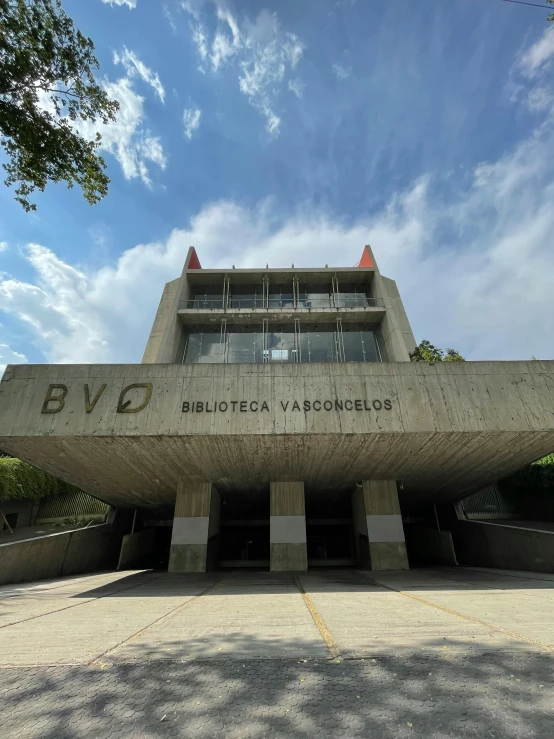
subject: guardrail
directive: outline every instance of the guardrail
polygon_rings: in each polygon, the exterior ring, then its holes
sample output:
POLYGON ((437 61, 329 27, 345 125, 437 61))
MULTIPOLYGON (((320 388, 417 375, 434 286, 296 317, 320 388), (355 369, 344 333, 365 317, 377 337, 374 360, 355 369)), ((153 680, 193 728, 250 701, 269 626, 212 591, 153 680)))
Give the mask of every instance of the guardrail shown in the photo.
POLYGON ((272 309, 281 310, 312 309, 330 308, 337 309, 359 309, 375 307, 384 307, 384 301, 378 298, 352 297, 343 297, 324 299, 300 299, 294 302, 292 298, 279 298, 270 296, 266 302, 261 298, 231 298, 226 302, 222 300, 211 300, 200 298, 196 298, 186 301, 186 309, 219 311, 236 310, 272 309))

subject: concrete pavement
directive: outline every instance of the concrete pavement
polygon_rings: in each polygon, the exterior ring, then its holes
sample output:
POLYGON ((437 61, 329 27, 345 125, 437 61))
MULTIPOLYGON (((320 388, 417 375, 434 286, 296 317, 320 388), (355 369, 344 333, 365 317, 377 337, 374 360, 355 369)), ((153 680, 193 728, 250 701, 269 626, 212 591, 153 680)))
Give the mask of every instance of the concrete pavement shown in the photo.
POLYGON ((443 568, 393 573, 319 570, 298 576, 265 572, 216 572, 203 575, 175 575, 147 571, 90 575, 0 588, 0 685, 3 697, 2 736, 56 737, 199 736, 275 737, 348 736, 539 737, 554 736, 552 657, 554 649, 554 576, 467 568, 443 568))

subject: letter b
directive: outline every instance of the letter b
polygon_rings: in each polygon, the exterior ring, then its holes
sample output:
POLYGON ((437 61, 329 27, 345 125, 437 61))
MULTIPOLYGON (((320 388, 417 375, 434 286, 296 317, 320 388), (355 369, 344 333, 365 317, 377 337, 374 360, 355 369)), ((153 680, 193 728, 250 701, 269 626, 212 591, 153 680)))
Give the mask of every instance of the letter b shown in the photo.
POLYGON ((68 390, 67 386, 63 384, 49 384, 44 402, 41 411, 44 414, 54 414, 59 412, 64 408, 65 400, 68 390), (56 389, 61 390, 61 394, 53 396, 52 391, 56 389), (58 403, 57 407, 53 408, 48 407, 50 403, 58 403))

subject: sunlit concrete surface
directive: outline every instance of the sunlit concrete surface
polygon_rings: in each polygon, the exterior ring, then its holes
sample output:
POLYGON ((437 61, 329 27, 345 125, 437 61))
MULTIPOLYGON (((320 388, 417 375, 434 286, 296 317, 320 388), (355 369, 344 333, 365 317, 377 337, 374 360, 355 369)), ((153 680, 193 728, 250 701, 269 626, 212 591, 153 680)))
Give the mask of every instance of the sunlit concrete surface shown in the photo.
POLYGON ((554 576, 467 568, 380 573, 349 570, 310 571, 301 575, 248 571, 182 575, 146 571, 89 575, 0 588, 0 691, 2 695, 1 739, 115 739, 173 737, 211 739, 343 739, 457 739, 470 736, 491 739, 541 739, 554 736, 554 695, 552 676, 554 576))
POLYGON ((0 588, 0 665, 83 665, 101 662, 145 662, 156 660, 291 658, 311 659, 358 658, 410 652, 463 654, 486 650, 536 650, 546 652, 554 648, 554 576, 531 573, 463 568, 445 568, 391 573, 376 573, 349 570, 313 571, 295 577, 288 573, 235 572, 183 575, 146 571, 90 575, 0 588))

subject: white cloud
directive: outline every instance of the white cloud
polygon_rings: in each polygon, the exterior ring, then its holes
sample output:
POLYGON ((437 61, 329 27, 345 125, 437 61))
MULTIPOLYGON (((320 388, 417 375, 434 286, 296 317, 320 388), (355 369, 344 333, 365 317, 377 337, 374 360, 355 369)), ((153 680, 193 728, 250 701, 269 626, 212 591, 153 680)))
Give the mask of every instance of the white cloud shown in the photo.
MULTIPOLYGON (((151 85, 163 102, 165 92, 157 74, 144 65, 136 55, 124 48, 123 54, 114 54, 114 62, 124 64, 127 75, 114 82, 107 79, 99 80, 108 97, 119 101, 120 107, 116 114, 116 120, 105 124, 99 120, 94 121, 77 119, 73 124, 76 130, 86 139, 93 140, 99 131, 102 137, 100 151, 108 152, 116 158, 121 166, 126 179, 140 178, 147 186, 151 186, 150 165, 154 164, 165 170, 166 159, 160 139, 152 135, 146 124, 145 99, 135 91, 134 80, 138 76, 151 85)), ((39 97, 42 106, 50 112, 55 113, 51 98, 45 93, 40 93, 39 97)))
POLYGON ((535 111, 541 111, 545 110, 551 106, 554 98, 551 92, 544 87, 536 87, 529 92, 527 99, 527 104, 530 110, 535 111))
POLYGON ((276 14, 262 9, 254 20, 246 18, 241 24, 221 0, 213 0, 216 10, 216 26, 212 35, 201 19, 201 5, 182 2, 182 7, 194 17, 191 23, 192 40, 196 47, 200 62, 199 70, 217 72, 228 65, 235 64, 240 92, 247 96, 251 105, 264 117, 266 131, 272 137, 279 133, 281 119, 275 108, 282 89, 287 89, 300 98, 302 91, 302 84, 299 78, 290 79, 290 75, 294 72, 304 52, 304 46, 296 35, 282 30, 276 14))
POLYGON ((302 98, 303 94, 303 90, 305 86, 299 79, 293 79, 288 81, 288 88, 298 99, 302 98))
POLYGON ((152 135, 144 125, 145 114, 144 109, 144 99, 134 89, 132 80, 128 77, 124 77, 115 82, 103 81, 103 86, 110 97, 118 100, 120 104, 116 122, 111 122, 107 124, 87 122, 79 122, 79 129, 85 137, 92 138, 98 129, 102 135, 101 149, 111 154, 119 161, 126 179, 140 178, 146 185, 151 186, 149 164, 155 164, 164 170, 166 161, 160 139, 152 135))
POLYGON ((544 32, 539 40, 521 53, 517 64, 523 75, 529 78, 534 77, 551 59, 554 54, 554 37, 551 32, 552 28, 548 28, 544 32))
POLYGON ((0 343, 0 380, 8 364, 16 364, 27 363, 28 361, 27 357, 23 354, 12 350, 7 344, 0 343))
POLYGON ((139 245, 122 254, 116 265, 89 272, 70 266, 44 246, 30 245, 25 254, 37 277, 31 281, 0 277, 0 307, 33 328, 36 344, 50 362, 107 362, 140 360, 164 283, 179 276, 189 243, 196 245, 204 267, 255 267, 272 266, 351 266, 358 263, 364 244, 371 242, 383 273, 397 280, 418 339, 426 338, 443 347, 453 346, 472 359, 553 358, 554 298, 550 280, 554 270, 551 234, 554 230, 554 169, 549 156, 554 140, 552 125, 539 136, 532 136, 498 162, 480 166, 468 188, 450 200, 434 199, 434 177, 423 177, 392 199, 384 210, 348 225, 321 212, 303 211, 282 221, 268 201, 251 210, 229 201, 206 205, 184 229, 175 229, 166 241, 139 245))
POLYGON ((122 63, 130 79, 138 74, 143 81, 152 86, 162 102, 164 102, 165 96, 165 91, 158 74, 154 72, 143 63, 134 52, 130 51, 124 46, 122 54, 114 53, 114 64, 122 63))
POLYGON ((137 0, 102 0, 103 3, 113 5, 122 6, 126 6, 132 9, 136 8, 137 0))
POLYGON ((8 247, 8 243, 5 241, 0 241, 0 252, 6 251, 8 247))
POLYGON ((350 77, 352 71, 352 67, 346 67, 340 63, 336 63, 332 65, 332 69, 334 74, 338 80, 342 81, 350 77))
POLYGON ((201 110, 197 109, 184 109, 183 119, 185 136, 189 139, 191 139, 194 131, 198 129, 200 124, 201 114, 201 110))
MULTIPOLYGON (((200 22, 195 24, 191 24, 192 39, 202 62, 206 61, 209 52, 208 47, 208 36, 207 31, 200 22)), ((200 69, 204 72, 203 68, 200 69)))
MULTIPOLYGON (((397 281, 418 340, 426 337, 441 347, 454 347, 471 359, 505 359, 554 358, 554 292, 551 287, 554 264, 551 235, 554 231, 554 162, 550 154, 554 146, 554 113, 549 106, 540 125, 504 157, 476 167, 467 185, 448 195, 438 175, 425 175, 391 199, 386 208, 348 224, 320 211, 302 209, 284 219, 269 200, 250 210, 232 202, 212 203, 201 209, 186 228, 175 229, 165 241, 138 245, 122 254, 116 264, 93 270, 71 266, 43 245, 29 245, 24 252, 35 278, 20 279, 0 274, 0 308, 31 328, 36 346, 50 362, 139 362, 165 282, 179 276, 189 244, 196 244, 203 267, 240 267, 319 266, 351 266, 358 262, 364 243, 372 244, 382 272, 397 281)), ((549 91, 553 85, 541 79, 540 85, 549 91)), ((156 156, 154 144, 149 155, 156 156)))

